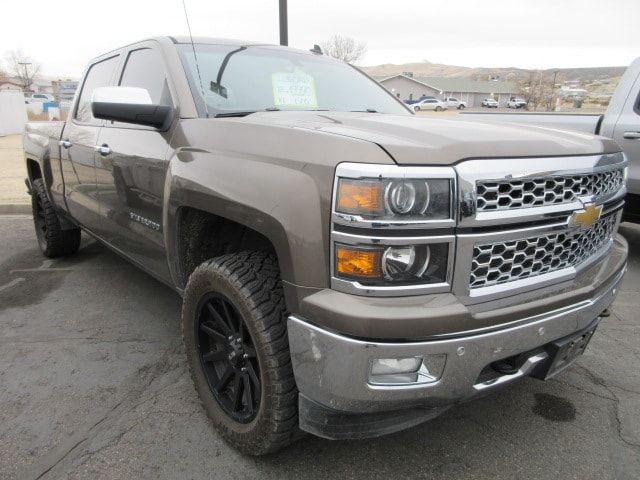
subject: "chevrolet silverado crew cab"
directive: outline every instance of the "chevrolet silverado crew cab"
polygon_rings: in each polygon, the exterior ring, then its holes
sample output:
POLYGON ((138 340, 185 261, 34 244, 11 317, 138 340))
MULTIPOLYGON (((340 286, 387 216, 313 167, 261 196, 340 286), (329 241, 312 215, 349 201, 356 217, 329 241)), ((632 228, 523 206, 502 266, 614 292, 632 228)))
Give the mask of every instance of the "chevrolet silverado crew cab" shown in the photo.
POLYGON ((164 37, 129 45, 96 58, 88 66, 66 123, 28 123, 24 143, 37 240, 46 257, 73 254, 80 246, 81 229, 176 290, 183 297, 182 326, 188 364, 203 407, 222 436, 245 453, 260 454, 276 450, 306 432, 330 439, 365 438, 401 430, 435 417, 453 405, 490 392, 526 376, 546 379, 565 369, 583 351, 618 290, 626 267, 627 245, 617 233, 625 195, 626 159, 614 141, 601 137, 526 126, 488 124, 418 116, 358 69, 315 52, 225 40, 164 37))

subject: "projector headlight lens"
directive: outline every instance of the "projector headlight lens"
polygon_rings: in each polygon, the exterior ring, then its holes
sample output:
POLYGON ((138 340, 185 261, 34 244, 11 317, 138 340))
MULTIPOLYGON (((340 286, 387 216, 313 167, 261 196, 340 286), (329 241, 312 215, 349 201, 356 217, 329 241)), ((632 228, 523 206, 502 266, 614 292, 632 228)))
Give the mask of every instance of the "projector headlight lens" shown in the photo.
POLYGON ((336 203, 336 212, 344 214, 357 215, 366 219, 381 220, 428 220, 447 219, 451 218, 451 201, 452 181, 448 179, 355 179, 341 178, 338 182, 338 187, 336 203))
POLYGON ((335 244, 335 273, 337 277, 358 281, 364 285, 430 284, 446 282, 449 247, 448 243, 435 243, 431 244, 416 245, 363 247, 339 244, 335 244))

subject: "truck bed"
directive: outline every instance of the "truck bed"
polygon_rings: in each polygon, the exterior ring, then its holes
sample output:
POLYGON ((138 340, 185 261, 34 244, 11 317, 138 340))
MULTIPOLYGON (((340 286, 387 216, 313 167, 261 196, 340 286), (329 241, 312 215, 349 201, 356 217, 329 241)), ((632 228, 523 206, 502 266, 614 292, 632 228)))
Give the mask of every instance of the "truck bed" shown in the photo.
POLYGON ((470 112, 461 112, 460 115, 464 115, 464 120, 473 120, 482 122, 497 123, 517 123, 568 130, 578 131, 593 134, 599 132, 600 125, 604 116, 603 114, 563 113, 555 113, 551 112, 547 113, 504 113, 500 112, 492 113, 470 112))

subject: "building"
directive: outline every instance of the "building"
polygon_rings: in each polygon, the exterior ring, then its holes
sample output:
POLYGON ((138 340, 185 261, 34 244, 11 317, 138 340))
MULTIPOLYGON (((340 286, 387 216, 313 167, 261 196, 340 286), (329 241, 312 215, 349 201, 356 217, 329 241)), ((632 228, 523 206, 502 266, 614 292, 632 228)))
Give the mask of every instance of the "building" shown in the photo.
POLYGON ((23 89, 23 85, 18 81, 12 78, 6 77, 0 77, 0 90, 17 90, 22 91, 23 89))
POLYGON ((32 93, 53 94, 52 81, 44 78, 35 78, 32 83, 30 89, 32 93))
POLYGON ((491 81, 479 81, 463 78, 431 77, 415 77, 408 72, 402 74, 384 78, 376 78, 381 84, 401 100, 418 100, 423 97, 428 96, 439 98, 453 97, 466 102, 468 107, 480 107, 483 99, 492 97, 499 102, 501 106, 505 105, 510 97, 517 96, 519 91, 518 87, 511 82, 491 81))
POLYGON ((589 94, 587 90, 581 88, 568 86, 562 86, 559 92, 560 97, 564 98, 575 99, 581 99, 586 98, 589 94))
POLYGON ((75 80, 65 79, 67 80, 56 80, 52 82, 53 90, 53 94, 56 99, 59 103, 67 102, 71 102, 78 87, 79 82, 75 80))

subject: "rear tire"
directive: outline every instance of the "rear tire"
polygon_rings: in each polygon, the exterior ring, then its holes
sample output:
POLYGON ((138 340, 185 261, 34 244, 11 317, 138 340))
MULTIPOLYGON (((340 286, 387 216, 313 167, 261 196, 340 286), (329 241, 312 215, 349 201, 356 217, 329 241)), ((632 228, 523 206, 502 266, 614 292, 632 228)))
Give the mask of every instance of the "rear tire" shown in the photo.
POLYGON ((438 105, 435 109, 436 113, 437 112, 444 110, 439 106, 438 105))
POLYGON ((286 310, 279 270, 275 256, 261 252, 243 252, 219 256, 205 262, 196 268, 189 278, 184 295, 182 313, 182 332, 192 378, 204 409, 223 438, 241 452, 251 455, 260 455, 276 451, 292 442, 299 435, 297 402, 298 396, 290 358, 286 325, 286 310))
POLYGON ((79 228, 67 229, 63 230, 61 226, 60 221, 47 195, 45 186, 42 179, 37 179, 32 182, 32 209, 37 240, 42 253, 47 257, 51 258, 73 254, 79 249, 81 240, 81 232, 79 228))

